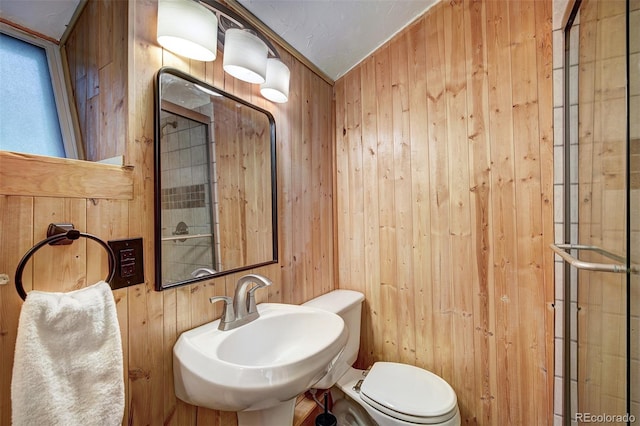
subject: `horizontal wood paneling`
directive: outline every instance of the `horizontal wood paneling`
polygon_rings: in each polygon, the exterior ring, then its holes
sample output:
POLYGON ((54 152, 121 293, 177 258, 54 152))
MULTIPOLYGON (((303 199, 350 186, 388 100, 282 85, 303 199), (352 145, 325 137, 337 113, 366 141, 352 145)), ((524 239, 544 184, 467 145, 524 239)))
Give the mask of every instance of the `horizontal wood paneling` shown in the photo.
POLYGON ((19 195, 105 199, 114 199, 125 200, 133 198, 133 175, 132 168, 74 160, 40 156, 28 154, 0 151, 0 195, 19 195))
POLYGON ((339 287, 363 291, 366 299, 359 365, 364 367, 378 360, 400 361, 425 367, 444 377, 457 392, 464 424, 509 425, 552 424, 553 346, 553 256, 547 246, 553 239, 552 205, 551 40, 551 1, 467 1, 441 2, 336 82, 336 187, 339 287))

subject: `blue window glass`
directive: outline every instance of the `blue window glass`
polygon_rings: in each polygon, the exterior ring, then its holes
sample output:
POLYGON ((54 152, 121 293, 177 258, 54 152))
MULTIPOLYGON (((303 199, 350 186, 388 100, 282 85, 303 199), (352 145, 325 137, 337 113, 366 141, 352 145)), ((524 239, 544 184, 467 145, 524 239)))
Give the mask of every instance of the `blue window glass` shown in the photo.
POLYGON ((13 37, 0 33, 0 150, 11 151, 59 157, 66 157, 63 142, 46 53, 44 49, 13 37))

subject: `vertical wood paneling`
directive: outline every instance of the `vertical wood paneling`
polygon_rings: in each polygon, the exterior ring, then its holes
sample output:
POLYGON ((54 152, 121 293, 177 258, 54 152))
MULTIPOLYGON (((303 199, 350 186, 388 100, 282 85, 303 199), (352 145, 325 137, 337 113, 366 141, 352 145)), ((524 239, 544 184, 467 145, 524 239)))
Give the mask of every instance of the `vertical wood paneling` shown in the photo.
MULTIPOLYGON (((272 285, 269 289, 269 300, 280 302, 284 300, 293 300, 293 290, 297 285, 293 276, 292 257, 293 237, 294 231, 291 205, 293 185, 292 173, 293 163, 290 154, 291 145, 289 136, 295 132, 293 122, 284 105, 280 105, 272 110, 277 124, 276 133, 277 167, 278 171, 277 178, 278 245, 279 263, 281 267, 279 276, 280 280, 277 286, 272 285)), ((295 70, 297 63, 288 62, 293 75, 297 74, 295 70)), ((290 101, 295 100, 290 87, 290 101)))
MULTIPOLYGON (((348 162, 349 157, 347 153, 348 148, 347 141, 347 110, 346 79, 341 79, 336 84, 334 88, 335 97, 343 101, 336 104, 336 111, 337 117, 336 122, 335 145, 336 157, 335 161, 336 173, 336 207, 337 223, 347 223, 349 219, 348 200, 349 177, 348 174, 348 162)), ((350 263, 350 251, 347 249, 343 256, 338 256, 337 260, 340 270, 346 269, 350 263)), ((349 241, 347 234, 338 232, 336 235, 337 244, 342 247, 347 246, 349 241)), ((346 276, 346 279, 350 280, 350 276, 346 276)))
POLYGON ((389 289, 397 294, 391 299, 395 306, 396 315, 390 318, 398 318, 395 325, 399 330, 394 332, 399 336, 397 342, 398 360, 411 364, 415 364, 415 345, 414 310, 402 308, 410 305, 414 299, 413 274, 413 246, 406 243, 413 240, 412 210, 410 183, 412 181, 411 164, 410 112, 408 70, 409 65, 407 36, 405 32, 401 37, 396 38, 391 44, 391 57, 392 65, 391 69, 393 124, 393 151, 394 172, 393 179, 394 193, 393 206, 395 206, 395 223, 396 281, 388 283, 389 289))
MULTIPOLYGON (((202 64, 196 61, 186 61, 158 49, 153 42, 155 2, 143 3, 135 2, 135 75, 139 82, 136 86, 135 119, 133 140, 147 140, 147 115, 152 108, 142 106, 152 94, 151 75, 162 65, 174 66, 271 111, 276 119, 280 263, 253 271, 270 277, 275 283, 258 299, 299 303, 333 288, 333 277, 324 271, 331 270, 332 254, 332 225, 323 233, 314 224, 316 209, 331 213, 331 195, 321 198, 321 192, 310 190, 316 187, 332 188, 331 139, 330 122, 315 117, 332 114, 331 87, 284 52, 283 58, 292 71, 290 101, 280 106, 264 101, 258 93, 258 87, 234 80, 222 71, 222 52, 214 63, 202 64), (151 52, 162 52, 160 61, 154 67, 155 60, 148 57, 151 52), (319 165, 314 172, 313 164, 319 165)), ((177 337, 182 331, 212 320, 220 315, 220 306, 213 307, 207 302, 210 295, 232 294, 237 275, 164 292, 163 306, 156 316, 162 317, 162 328, 154 320, 147 326, 163 332, 163 357, 150 363, 153 369, 150 374, 164 374, 163 404, 152 399, 148 401, 144 390, 139 394, 133 389, 130 396, 144 407, 150 405, 146 412, 130 412, 128 418, 135 423, 143 423, 162 414, 164 424, 187 425, 191 424, 224 425, 235 425, 235 414, 195 408, 176 400, 174 396, 170 364, 172 360, 170 351, 177 337)), ((152 147, 142 143, 144 150, 136 163, 152 163, 152 147)), ((138 345, 137 351, 157 351, 158 345, 150 341, 145 345, 138 345)), ((158 298, 158 293, 147 290, 139 296, 150 302, 158 298)), ((152 229, 147 225, 143 232, 151 236, 152 229)), ((332 224, 331 215, 322 219, 332 224)), ((136 300, 143 310, 144 300, 136 300)), ((156 332, 150 330, 149 335, 153 336, 156 332)), ((145 188, 145 193, 149 194, 150 188, 145 188)))
MULTIPOLYGON (((34 243, 32 222, 33 218, 33 197, 8 196, 0 195, 0 233, 4 237, 0 239, 0 273, 6 274, 9 281, 6 285, 0 285, 0 346, 2 362, 0 366, 0 425, 11 425, 11 404, 10 393, 12 372, 21 300, 15 289, 15 269, 22 256, 34 243)), ((29 263, 23 271, 23 286, 26 292, 32 291, 33 262, 29 263)))
MULTIPOLYGON (((91 229, 93 234, 105 241, 117 239, 122 235, 126 235, 128 226, 128 202, 125 200, 104 200, 90 199, 85 202, 86 216, 86 229, 91 229)), ((108 260, 108 254, 100 245, 94 242, 87 242, 87 273, 86 282, 90 283, 105 279, 109 275, 108 260)))
MULTIPOLYGON (((322 208, 325 203, 325 198, 323 192, 321 175, 322 173, 322 164, 324 159, 322 154, 328 146, 323 137, 324 129, 329 128, 329 123, 323 119, 323 115, 330 111, 322 111, 316 108, 311 108, 309 114, 310 137, 308 142, 309 148, 308 153, 309 157, 310 175, 310 188, 309 201, 306 203, 309 209, 309 216, 308 220, 311 224, 311 238, 309 244, 311 255, 307 257, 309 263, 311 276, 318 276, 319 280, 312 280, 314 285, 313 293, 323 293, 322 260, 321 244, 322 240, 321 227, 321 220, 322 208)), ((319 93, 324 93, 318 88, 319 81, 310 79, 310 94, 319 93)))
MULTIPOLYGON (((194 407, 176 399, 173 386, 172 350, 179 333, 220 317, 221 307, 209 305, 208 298, 213 295, 232 295, 238 274, 161 292, 154 291, 154 154, 153 83, 157 69, 168 64, 269 110, 275 116, 278 176, 279 263, 250 271, 268 276, 274 283, 267 291, 257 293, 259 301, 302 302, 334 288, 333 267, 333 107, 332 87, 284 51, 281 56, 291 70, 291 96, 287 104, 272 104, 261 97, 257 86, 237 81, 222 71, 222 51, 214 63, 191 61, 162 50, 155 42, 156 0, 124 1, 90 1, 65 45, 85 142, 93 143, 99 159, 121 154, 133 168, 133 199, 110 199, 66 198, 41 192, 43 177, 25 182, 27 196, 0 196, 0 214, 2 231, 0 272, 7 272, 11 280, 20 256, 43 236, 49 221, 73 221, 77 228, 107 239, 142 237, 144 242, 145 283, 114 292, 122 334, 126 382, 126 412, 122 423, 131 425, 232 426, 236 424, 235 413, 221 412, 194 407)), ((84 245, 76 242, 73 246, 37 254, 37 261, 25 270, 25 284, 29 292, 32 282, 54 291, 69 290, 103 278, 102 256, 90 242, 84 245)), ((0 367, 0 425, 10 425, 10 383, 17 322, 21 304, 12 282, 0 288, 0 347, 2 351, 0 367)), ((104 182, 110 182, 112 177, 105 171, 104 182)))
MULTIPOLYGON (((531 304, 531 300, 536 300, 534 284, 538 282, 535 266, 540 259, 534 239, 541 235, 539 228, 539 214, 531 214, 539 211, 539 183, 537 117, 535 86, 535 45, 533 37, 534 28, 532 20, 533 2, 516 3, 512 2, 509 9, 511 44, 511 64, 513 115, 513 139, 515 166, 516 218, 517 252, 517 282, 523 284, 518 286, 518 323, 528 323, 535 318, 538 306, 531 304)), ((519 330, 517 343, 519 360, 519 375, 525 382, 536 383, 536 372, 530 367, 535 359, 534 349, 539 346, 536 327, 519 330)), ((537 403, 535 392, 531 392, 529 402, 523 399, 520 415, 520 419, 535 419, 537 403)))
MULTIPOLYGON (((292 71, 291 97, 287 105, 262 104, 276 116, 278 153, 278 198, 280 263, 258 270, 274 280, 268 299, 298 303, 333 288, 333 264, 338 265, 340 287, 362 290, 367 297, 359 365, 382 359, 414 363, 440 374, 456 387, 465 423, 494 424, 549 424, 550 386, 552 371, 547 303, 552 299, 550 262, 545 248, 551 232, 549 193, 550 128, 547 33, 549 2, 470 1, 439 4, 335 84, 335 174, 332 162, 332 88, 287 54, 282 55, 292 71), (337 257, 333 257, 334 218, 337 222, 337 257), (335 195, 337 217, 330 203, 335 195)), ((256 88, 223 74, 220 59, 208 64, 185 60, 160 49, 154 42, 156 1, 104 2, 91 1, 87 5, 114 16, 100 28, 100 37, 129 41, 118 60, 106 44, 94 49, 88 36, 100 14, 81 20, 68 42, 71 75, 75 77, 80 121, 97 129, 100 150, 110 156, 124 153, 135 169, 133 201, 57 201, 48 197, 1 197, 3 270, 14 271, 19 257, 43 231, 34 221, 48 222, 52 214, 70 216, 105 238, 144 237, 146 284, 115 292, 128 372, 126 424, 235 425, 234 414, 194 408, 174 398, 171 349, 179 333, 219 316, 220 309, 205 302, 211 294, 231 294, 237 275, 158 293, 153 290, 153 77, 159 66, 172 65, 246 99, 259 100, 256 88), (90 96, 105 79, 113 82, 112 98, 95 103, 90 96), (111 60, 128 67, 128 78, 100 65, 111 60), (5 228, 7 216, 17 225, 5 228)), ((2 358, 11 360, 20 302, 11 286, 2 286, 2 358)), ((65 261, 60 270, 66 285, 84 285, 105 271, 88 269, 83 264, 100 257, 87 245, 79 261, 65 261)), ((8 424, 10 368, 2 366, 2 424, 8 424)), ((29 269, 51 273, 46 253, 40 265, 29 269)))
MULTIPOLYGON (((466 76, 468 117, 467 122, 467 135, 469 146, 471 241, 472 258, 475 260, 473 274, 476 278, 472 291, 477 297, 473 297, 474 327, 475 371, 496 371, 495 309, 491 301, 495 296, 494 288, 490 284, 493 280, 493 253, 491 249, 490 236, 493 231, 491 219, 490 188, 491 182, 491 156, 488 127, 489 118, 488 98, 487 29, 485 2, 480 1, 466 2, 464 11, 465 27, 465 54, 469 58, 466 76)), ((495 409, 495 393, 497 389, 497 375, 476 375, 476 388, 482 393, 476 409, 479 424, 490 423, 495 409)))
POLYGON ((429 283, 433 305, 427 308, 432 314, 426 318, 431 321, 434 332, 434 339, 431 343, 434 352, 433 365, 424 365, 443 377, 452 377, 453 360, 451 334, 452 336, 451 263, 450 242, 448 238, 449 218, 449 205, 447 125, 448 121, 445 105, 445 86, 444 65, 445 61, 444 38, 444 22, 442 13, 427 13, 425 24, 427 30, 425 42, 427 53, 427 85, 426 92, 429 123, 429 144, 430 207, 431 224, 429 238, 431 246, 431 277, 429 283))
MULTIPOLYGON (((231 175, 230 170, 240 170, 242 161, 242 147, 238 142, 242 140, 242 130, 241 125, 234 111, 229 111, 229 120, 222 122, 220 127, 226 130, 220 136, 220 140, 227 140, 233 142, 228 145, 229 149, 226 153, 226 160, 233 165, 227 168, 220 166, 217 170, 226 170, 227 174, 218 178, 219 182, 229 182, 226 192, 222 186, 219 196, 225 199, 224 204, 228 203, 232 207, 221 212, 220 222, 225 223, 230 223, 230 227, 222 227, 228 230, 226 237, 222 242, 221 251, 229 250, 229 260, 224 254, 222 262, 225 266, 231 263, 226 262, 242 263, 246 253, 246 240, 241 244, 235 244, 239 241, 243 241, 242 235, 244 234, 241 217, 244 216, 242 201, 239 196, 243 189, 242 175, 231 175)), ((221 148, 226 144, 219 144, 221 148)), ((221 149, 224 157, 225 152, 221 149)))
MULTIPOLYGON (((544 342, 552 342, 554 338, 554 301, 547 296, 555 293, 554 269, 554 259, 546 255, 545 250, 554 240, 554 229, 552 201, 553 197, 554 172, 553 147, 553 109, 548 106, 553 104, 553 63, 552 8, 551 1, 535 2, 535 27, 537 75, 538 117, 540 172, 541 180, 540 184, 542 243, 543 254, 541 263, 543 284, 541 296, 545 298, 545 306, 539 312, 544 314, 544 337, 544 342)), ((539 377, 537 390, 540 394, 540 402, 542 406, 546 405, 546 413, 552 413, 554 404, 553 387, 553 371, 542 368, 539 377)), ((543 357, 547 360, 553 360, 555 352, 554 345, 548 343, 543 345, 538 352, 538 357, 543 357)), ((540 420, 544 421, 548 419, 543 416, 540 420)))
MULTIPOLYGON (((373 335, 374 339, 380 339, 379 349, 381 354, 388 354, 390 361, 398 361, 397 327, 396 320, 397 316, 396 307, 397 298, 395 277, 397 261, 397 250, 395 234, 396 228, 394 209, 395 191, 394 183, 393 128, 393 101, 392 72, 389 66, 391 59, 391 48, 387 45, 377 51, 374 56, 376 61, 376 69, 375 86, 370 89, 376 93, 378 103, 377 120, 378 141, 377 164, 379 211, 378 215, 380 234, 380 281, 372 286, 372 291, 377 291, 378 308, 380 325, 379 334, 373 335)), ((370 82, 363 82, 362 91, 366 91, 370 82)), ((343 253, 342 248, 338 246, 338 253, 341 258, 343 253)), ((338 232, 342 235, 342 227, 339 221, 338 226, 338 232)), ((359 282, 360 289, 368 283, 359 282)), ((340 277, 339 282, 343 282, 340 277)))
POLYGON ((552 393, 552 257, 545 244, 553 237, 550 199, 551 169, 550 2, 470 1, 441 2, 335 83, 336 139, 339 287, 364 291, 367 298, 360 361, 397 360, 423 366, 444 377, 456 390, 464 424, 550 424, 552 393))
MULTIPOLYGON (((363 187, 364 206, 364 238, 363 242, 364 270, 363 281, 380 283, 380 227, 378 185, 379 181, 377 165, 378 152, 377 117, 377 95, 375 91, 362 91, 362 111, 363 123, 362 127, 363 159, 363 181, 369 183, 363 187)), ((364 365, 371 365, 373 361, 382 351, 380 341, 383 337, 381 323, 378 318, 381 314, 380 309, 380 291, 372 286, 364 286, 365 302, 363 319, 361 329, 362 340, 370 342, 367 348, 362 348, 359 355, 360 363, 364 365)), ((362 82, 375 81, 376 60, 372 56, 362 63, 362 82)))
MULTIPOLYGON (((86 229, 104 241, 119 239, 123 235, 127 235, 128 227, 128 200, 88 199, 82 200, 86 214, 86 229)), ((86 283, 90 284, 103 280, 109 275, 108 254, 97 242, 86 240, 86 283)), ((124 354, 128 353, 129 344, 128 340, 127 289, 119 289, 113 292, 115 301, 121 333, 121 338, 124 354)), ((128 357, 123 356, 123 366, 125 378, 125 394, 127 394, 129 385, 126 379, 128 368, 128 357)), ((127 402, 125 398, 125 412, 128 412, 127 402)))
MULTIPOLYGON (((3 331, 0 335, 3 362, 1 366, 2 388, 2 405, 0 425, 10 424, 10 383, 19 312, 22 303, 15 289, 14 273, 19 260, 32 245, 45 238, 48 225, 52 222, 73 223, 76 228, 82 231, 92 229, 91 233, 106 240, 127 230, 127 215, 121 213, 126 212, 127 200, 119 200, 68 198, 39 196, 27 197, 1 195, 0 200, 0 215, 2 226, 3 244, 0 253, 0 270, 5 271, 9 277, 9 285, 0 286, 2 297, 0 326, 3 331)), ((56 246, 44 246, 32 255, 23 273, 23 284, 27 292, 34 290, 59 292, 76 290, 98 281, 104 280, 108 272, 106 255, 102 247, 90 240, 82 238, 70 245, 56 246)), ((126 308, 126 290, 115 290, 114 295, 123 339, 123 345, 126 352, 127 321, 126 308)), ((125 369, 128 362, 125 356, 125 369)))
MULTIPOLYGON (((64 246, 45 246, 32 256, 34 277, 33 284, 33 289, 43 291, 71 291, 85 286, 86 252, 87 239, 80 239, 78 243, 64 246), (58 259, 63 260, 59 264, 58 259)), ((34 199, 34 213, 33 221, 34 231, 34 243, 45 238, 48 225, 52 223, 73 223, 78 230, 86 229, 86 209, 84 200, 78 199, 39 197, 34 199)))
POLYGON ((415 317, 415 343, 414 348, 416 365, 420 366, 433 365, 433 348, 431 344, 434 340, 432 324, 428 319, 430 312, 426 309, 433 304, 433 295, 428 285, 431 275, 431 260, 432 256, 429 238, 431 221, 429 190, 430 186, 429 165, 429 130, 426 93, 427 79, 424 71, 427 67, 427 54, 424 41, 426 35, 425 24, 413 25, 408 31, 407 38, 409 63, 408 70, 409 114, 411 150, 411 198, 416 201, 409 203, 412 209, 413 249, 411 254, 413 263, 413 277, 409 287, 413 287, 413 299, 407 302, 407 306, 413 306, 415 317))
POLYGON ((315 109, 315 123, 316 133, 311 142, 313 146, 318 146, 314 151, 313 158, 314 168, 320 170, 317 177, 321 200, 317 207, 320 218, 320 228, 313 245, 319 260, 316 266, 314 283, 314 295, 323 294, 334 289, 335 263, 334 240, 335 242, 334 225, 334 144, 333 130, 335 126, 335 117, 332 90, 328 90, 323 80, 314 78, 315 88, 313 93, 321 107, 315 109), (319 278, 320 286, 316 285, 319 278))
POLYGON ((128 2, 123 0, 94 0, 87 3, 78 19, 73 31, 62 47, 68 62, 70 81, 74 97, 86 160, 98 161, 123 154, 125 150, 126 134, 126 101, 128 83, 127 78, 127 16, 128 2))
POLYGON ((470 222, 469 177, 469 156, 467 138, 467 93, 466 76, 468 72, 466 66, 467 58, 464 46, 464 37, 468 30, 464 25, 463 3, 459 2, 443 10, 445 30, 444 34, 445 68, 445 89, 444 98, 446 103, 448 156, 450 201, 449 208, 449 231, 451 267, 451 273, 453 334, 452 353, 455 364, 452 385, 460 396, 460 409, 464 412, 476 413, 477 399, 472 396, 475 390, 476 375, 469 373, 474 370, 474 346, 467 344, 473 341, 473 312, 472 293, 473 287, 467 283, 476 281, 473 272, 474 262, 460 262, 461 259, 471 259, 472 248, 470 222))
POLYGON ((495 399, 497 424, 514 424, 520 421, 519 415, 521 408, 520 390, 515 386, 504 386, 512 376, 518 376, 518 360, 514 353, 514 341, 518 329, 517 308, 518 286, 512 285, 516 281, 515 236, 516 229, 515 218, 516 207, 515 200, 513 143, 503 143, 513 139, 513 124, 511 90, 511 60, 509 52, 510 38, 509 32, 510 24, 508 17, 510 2, 506 1, 486 2, 487 18, 487 55, 489 94, 488 99, 490 146, 492 167, 490 193, 491 217, 494 229, 490 242, 493 246, 493 259, 494 293, 496 310, 495 331, 497 347, 497 363, 496 380, 498 384, 495 399))
POLYGON ((154 194, 153 189, 153 150, 154 138, 153 95, 152 84, 156 70, 162 65, 162 50, 155 48, 155 32, 150 24, 157 14, 157 5, 153 2, 128 2, 130 36, 128 40, 129 62, 127 79, 131 88, 128 94, 128 130, 125 154, 127 161, 135 165, 134 191, 135 197, 129 204, 129 234, 143 237, 145 254, 145 283, 128 288, 129 342, 129 391, 128 397, 129 411, 124 417, 135 424, 164 424, 164 363, 168 358, 165 354, 167 344, 163 342, 164 335, 163 324, 163 294, 154 292, 153 221, 154 194))
MULTIPOLYGON (((510 5, 511 36, 512 96, 514 116, 514 153, 517 166, 515 170, 517 212, 516 210, 519 296, 519 307, 518 311, 520 324, 533 324, 540 319, 544 319, 546 306, 544 277, 542 273, 543 257, 549 250, 543 244, 543 230, 542 221, 547 215, 543 215, 540 156, 540 125, 538 113, 537 67, 544 64, 537 64, 535 32, 535 2, 517 2, 510 5), (531 300, 539 301, 532 305, 531 300)), ((533 403, 523 403, 522 419, 536 419, 537 422, 545 419, 547 412, 541 413, 537 407, 548 407, 547 383, 550 379, 547 370, 539 364, 546 356, 547 321, 543 320, 538 327, 529 327, 519 332, 521 362, 520 367, 520 375, 526 382, 534 384, 530 397, 533 403)))
MULTIPOLYGON (((348 181, 348 193, 351 195, 348 200, 348 205, 344 207, 348 213, 347 216, 350 223, 346 237, 348 245, 353 248, 349 252, 353 254, 362 240, 364 232, 362 222, 364 211, 362 189, 364 185, 362 175, 362 137, 359 123, 361 114, 360 85, 360 76, 355 74, 353 78, 347 79, 345 89, 347 98, 346 109, 346 136, 344 140, 347 163, 343 172, 346 176, 348 181)), ((348 281, 361 288, 362 284, 360 278, 364 271, 364 259, 359 256, 353 256, 349 259, 350 267, 348 281)))
MULTIPOLYGON (((290 216, 292 225, 291 248, 292 257, 288 260, 291 264, 292 272, 289 278, 291 282, 291 296, 293 300, 302 300, 304 296, 304 289, 296 283, 304 282, 304 234, 298 232, 303 226, 303 217, 304 211, 302 203, 304 188, 297 184, 290 187, 290 204, 286 207, 298 213, 290 216)), ((303 176, 302 162, 303 138, 304 131, 294 132, 295 123, 301 123, 303 119, 305 97, 303 79, 290 79, 290 100, 301 106, 290 112, 290 135, 291 144, 284 150, 289 154, 291 163, 291 182, 301 183, 303 176)), ((297 66, 295 72, 300 70, 297 66)))
MULTIPOLYGON (((297 166, 300 170, 301 184, 299 199, 300 204, 299 219, 301 227, 307 227, 307 234, 301 234, 299 249, 302 255, 300 260, 301 278, 298 282, 311 282, 313 275, 313 225, 311 200, 313 196, 311 193, 313 188, 312 179, 312 160, 311 156, 312 144, 312 131, 313 123, 312 119, 313 101, 313 95, 311 83, 312 78, 310 74, 305 73, 300 80, 302 84, 301 91, 301 121, 302 131, 297 160, 297 166)), ((314 287, 300 286, 301 294, 301 300, 307 300, 312 292, 314 287)))

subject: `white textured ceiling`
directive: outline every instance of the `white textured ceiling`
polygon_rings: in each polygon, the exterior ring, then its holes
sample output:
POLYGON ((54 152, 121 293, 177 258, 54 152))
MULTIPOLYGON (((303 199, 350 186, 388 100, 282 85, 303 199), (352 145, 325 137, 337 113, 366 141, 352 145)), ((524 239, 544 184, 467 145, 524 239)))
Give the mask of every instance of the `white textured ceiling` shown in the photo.
POLYGON ((0 0, 0 16, 12 22, 49 37, 55 40, 59 41, 64 33, 68 24, 81 0, 0 0))
POLYGON ((333 80, 337 79, 375 50, 391 37, 418 17, 438 0, 237 0, 242 5, 300 52, 333 80))

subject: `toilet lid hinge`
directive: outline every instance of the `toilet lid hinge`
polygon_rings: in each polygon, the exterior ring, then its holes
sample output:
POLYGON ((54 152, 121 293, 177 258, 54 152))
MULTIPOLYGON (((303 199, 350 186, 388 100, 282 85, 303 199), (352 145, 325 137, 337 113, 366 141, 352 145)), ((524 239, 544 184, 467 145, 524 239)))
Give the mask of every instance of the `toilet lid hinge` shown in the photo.
MULTIPOLYGON (((358 380, 356 384, 353 386, 353 390, 357 392, 358 393, 360 393, 360 389, 364 380, 364 378, 359 380, 358 380)), ((370 371, 372 367, 373 366, 369 366, 367 369, 362 372, 362 376, 364 377, 368 376, 367 375, 370 371)))

